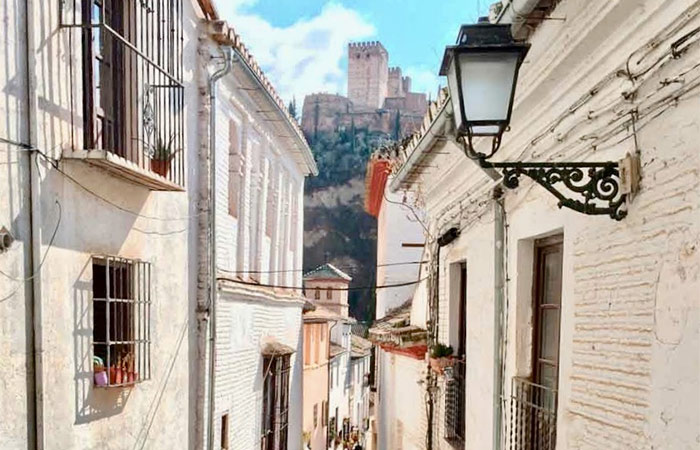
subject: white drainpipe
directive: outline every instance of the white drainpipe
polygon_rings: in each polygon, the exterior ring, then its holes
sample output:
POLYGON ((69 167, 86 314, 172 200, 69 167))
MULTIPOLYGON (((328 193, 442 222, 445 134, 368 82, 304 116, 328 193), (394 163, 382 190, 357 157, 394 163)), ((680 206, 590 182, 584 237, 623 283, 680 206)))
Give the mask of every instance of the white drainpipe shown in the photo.
MULTIPOLYGON (((35 271, 40 269, 41 253, 41 225, 40 182, 38 170, 38 160, 39 156, 36 150, 32 150, 29 154, 28 169, 29 173, 30 229, 31 237, 29 241, 30 255, 27 273, 31 275, 31 304, 30 309, 31 325, 28 355, 34 360, 29 364, 32 379, 33 397, 28 403, 33 406, 33 413, 28 411, 29 418, 27 425, 30 430, 30 448, 44 450, 44 423, 43 416, 44 408, 42 314, 41 275, 33 276, 35 271)), ((35 38, 34 33, 34 18, 35 4, 34 0, 25 0, 26 77, 27 99, 27 144, 30 149, 36 149, 37 137, 36 118, 37 114, 35 38)))
POLYGON ((527 18, 542 0, 504 0, 502 3, 503 7, 501 11, 498 15, 495 21, 497 23, 511 23, 513 36, 517 39, 521 39, 525 37, 525 31, 523 27, 526 22, 527 18))
POLYGON ((232 65, 232 50, 229 46, 222 49, 224 66, 213 74, 208 79, 210 113, 209 120, 209 152, 210 156, 209 169, 210 182, 208 195, 209 201, 209 278, 209 371, 208 410, 207 449, 213 450, 215 411, 214 405, 215 401, 216 334, 217 279, 216 246, 216 87, 217 81, 230 72, 232 65))

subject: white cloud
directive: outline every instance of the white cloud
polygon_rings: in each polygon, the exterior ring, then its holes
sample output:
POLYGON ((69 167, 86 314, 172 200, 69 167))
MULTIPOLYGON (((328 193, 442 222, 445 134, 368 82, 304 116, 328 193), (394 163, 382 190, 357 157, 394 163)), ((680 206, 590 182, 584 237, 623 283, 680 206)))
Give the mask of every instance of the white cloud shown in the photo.
POLYGON ((245 12, 245 7, 253 4, 258 0, 221 0, 218 6, 220 13, 240 35, 285 101, 296 97, 300 107, 305 95, 316 92, 342 93, 346 92, 346 73, 341 67, 341 61, 347 50, 347 43, 351 41, 363 40, 375 35, 377 29, 357 12, 340 4, 332 2, 326 4, 318 15, 310 18, 304 18, 287 27, 276 27, 261 17, 245 12))

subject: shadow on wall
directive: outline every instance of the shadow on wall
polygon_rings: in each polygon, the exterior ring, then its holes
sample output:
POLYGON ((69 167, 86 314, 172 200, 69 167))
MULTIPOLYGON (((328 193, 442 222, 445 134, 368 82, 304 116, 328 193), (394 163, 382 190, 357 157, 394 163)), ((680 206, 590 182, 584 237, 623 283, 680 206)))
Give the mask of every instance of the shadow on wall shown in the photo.
POLYGON ((131 389, 113 388, 95 388, 93 383, 92 340, 93 329, 92 304, 92 285, 90 281, 82 281, 90 278, 83 276, 88 267, 87 263, 82 271, 78 281, 74 285, 74 352, 75 374, 75 424, 83 424, 120 414, 124 409, 131 392, 131 389))
MULTIPOLYGON (((155 418, 158 412, 164 392, 168 386, 172 373, 183 343, 187 334, 189 322, 187 319, 183 324, 178 333, 175 347, 168 358, 168 363, 165 367, 162 376, 155 380, 150 381, 151 383, 155 382, 158 387, 150 403, 148 411, 140 429, 135 442, 132 448, 142 450, 147 448, 146 443, 155 418)), ((177 393, 178 397, 182 396, 184 398, 185 393, 177 393)))
MULTIPOLYGON (((78 280, 74 285, 74 350, 75 372, 75 424, 83 424, 117 415, 125 410, 132 389, 138 389, 140 384, 133 388, 96 388, 93 381, 92 346, 93 329, 92 286, 91 278, 90 259, 82 269, 78 280)), ((146 449, 149 434, 158 412, 164 394, 169 385, 170 379, 188 330, 189 321, 186 320, 179 329, 173 350, 167 357, 167 361, 159 376, 144 382, 144 389, 150 388, 152 398, 137 434, 132 449, 146 449)), ((165 361, 165 352, 157 352, 164 356, 163 361, 165 361)), ((154 362, 159 359, 155 355, 154 362)), ((157 349, 151 348, 154 353, 157 349)))

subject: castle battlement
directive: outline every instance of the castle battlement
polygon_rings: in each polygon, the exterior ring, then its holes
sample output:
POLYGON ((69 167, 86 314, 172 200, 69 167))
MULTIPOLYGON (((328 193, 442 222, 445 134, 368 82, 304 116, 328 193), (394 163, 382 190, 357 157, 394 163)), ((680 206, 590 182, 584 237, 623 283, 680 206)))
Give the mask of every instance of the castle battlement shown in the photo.
POLYGON ((366 42, 349 43, 348 47, 350 51, 375 52, 380 52, 385 54, 389 54, 388 53, 382 44, 378 41, 364 41, 366 42))
POLYGON ((390 67, 389 70, 389 75, 396 75, 400 76, 402 72, 402 69, 399 67, 390 67))

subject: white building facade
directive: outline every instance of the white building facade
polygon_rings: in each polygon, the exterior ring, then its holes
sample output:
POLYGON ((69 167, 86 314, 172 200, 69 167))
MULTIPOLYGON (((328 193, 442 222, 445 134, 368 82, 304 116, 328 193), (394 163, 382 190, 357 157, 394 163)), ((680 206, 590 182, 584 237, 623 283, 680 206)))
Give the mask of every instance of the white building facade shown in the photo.
MULTIPOLYGON (((640 156, 642 181, 639 192, 626 204, 627 215, 620 221, 557 207, 558 200, 538 184, 522 176, 518 189, 508 190, 464 156, 463 149, 448 138, 452 132, 452 107, 447 96, 432 106, 421 134, 405 147, 408 157, 390 187, 397 192, 407 190, 418 194, 427 214, 431 238, 427 246, 432 275, 423 316, 433 320, 428 327, 432 342, 463 349, 466 360, 460 392, 454 390, 455 374, 431 375, 426 385, 437 392, 434 403, 437 412, 427 431, 435 448, 607 448, 694 448, 697 444, 700 410, 700 391, 698 276, 700 261, 697 244, 700 231, 698 166, 697 63, 700 53, 697 36, 700 17, 697 1, 531 2, 513 0, 499 2, 491 14, 494 21, 514 21, 512 32, 533 45, 521 69, 510 128, 495 159, 501 161, 595 162, 621 160, 628 154, 640 156), (536 20, 540 12, 549 17, 565 17, 566 21, 536 20), (436 239, 451 236, 439 245, 436 239)), ((485 153, 490 142, 475 140, 476 149, 485 153)))
POLYGON ((421 208, 413 201, 415 197, 412 193, 391 193, 387 187, 393 178, 392 173, 402 161, 396 152, 399 146, 393 146, 376 151, 369 160, 366 176, 365 210, 377 218, 377 286, 400 285, 395 287, 376 290, 376 322, 370 330, 369 338, 375 345, 374 382, 375 395, 374 421, 371 428, 371 442, 376 449, 392 448, 417 449, 426 445, 425 437, 427 420, 423 386, 426 369, 425 357, 427 350, 425 330, 425 318, 420 314, 412 319, 412 310, 416 309, 422 313, 418 280, 425 276, 427 265, 422 264, 425 238, 422 222, 425 218, 421 208))
POLYGON ((0 445, 3 449, 180 448, 193 444, 194 404, 190 351, 194 320, 196 214, 193 202, 196 164, 198 96, 193 72, 184 69, 184 61, 196 60, 196 48, 181 44, 198 40, 197 22, 205 16, 197 3, 182 0, 164 21, 171 33, 161 41, 169 49, 150 47, 127 26, 130 21, 141 21, 142 30, 155 30, 156 25, 136 2, 119 2, 119 14, 104 11, 117 2, 2 2, 3 30, 0 34, 0 52, 4 61, 0 70, 0 195, 0 228, 7 233, 0 256, 0 379, 0 445))
MULTIPOLYGON (((303 362, 302 313, 305 302, 302 290, 303 189, 305 177, 317 172, 310 150, 296 122, 290 116, 237 36, 224 23, 214 23, 210 28, 210 38, 202 42, 203 66, 214 56, 224 68, 228 50, 234 49, 230 69, 216 84, 215 123, 215 230, 217 276, 214 397, 214 448, 280 450, 302 448, 302 410, 303 362)), ((204 159, 208 158, 208 148, 203 147, 204 159)), ((205 193, 203 204, 210 201, 205 193)))
POLYGON ((351 437, 361 444, 366 449, 371 440, 370 425, 370 403, 371 399, 370 384, 371 360, 372 344, 365 339, 352 333, 350 337, 351 343, 350 365, 351 377, 351 386, 349 395, 350 423, 350 429, 351 437))

